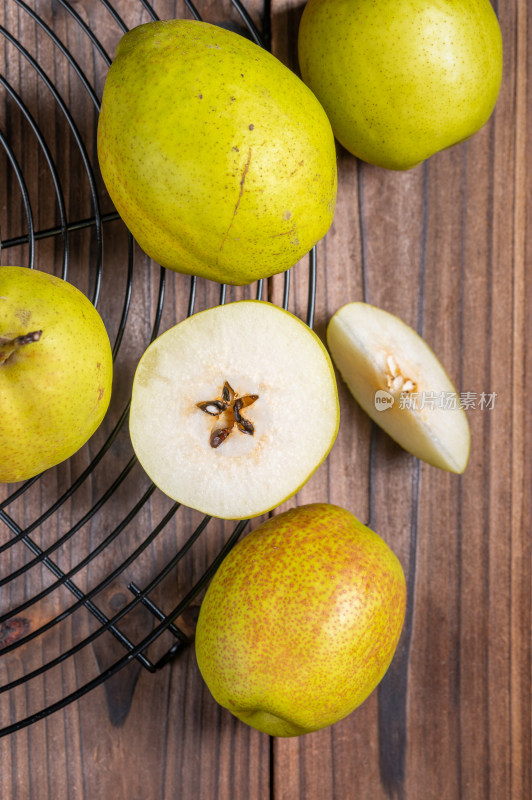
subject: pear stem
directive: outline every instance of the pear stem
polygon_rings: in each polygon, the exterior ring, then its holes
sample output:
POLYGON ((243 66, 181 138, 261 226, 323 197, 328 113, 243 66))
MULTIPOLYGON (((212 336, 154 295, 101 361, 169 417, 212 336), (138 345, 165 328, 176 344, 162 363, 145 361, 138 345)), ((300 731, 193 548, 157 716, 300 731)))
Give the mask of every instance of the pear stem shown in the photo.
POLYGON ((0 343, 0 366, 4 364, 20 347, 39 341, 42 335, 42 330, 39 330, 20 336, 14 338, 10 340, 4 341, 0 343))

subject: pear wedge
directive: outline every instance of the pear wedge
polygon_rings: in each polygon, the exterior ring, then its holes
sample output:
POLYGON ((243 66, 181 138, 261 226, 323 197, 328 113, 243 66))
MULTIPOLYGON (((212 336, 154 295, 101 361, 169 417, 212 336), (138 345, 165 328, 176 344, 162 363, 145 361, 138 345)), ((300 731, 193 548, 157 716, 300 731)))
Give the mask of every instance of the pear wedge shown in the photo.
POLYGON ((352 302, 340 308, 330 320, 327 331, 327 343, 334 362, 353 396, 370 417, 400 445, 416 457, 444 470, 462 474, 466 467, 470 449, 470 427, 460 397, 446 371, 430 347, 414 330, 395 315, 363 302, 352 302))

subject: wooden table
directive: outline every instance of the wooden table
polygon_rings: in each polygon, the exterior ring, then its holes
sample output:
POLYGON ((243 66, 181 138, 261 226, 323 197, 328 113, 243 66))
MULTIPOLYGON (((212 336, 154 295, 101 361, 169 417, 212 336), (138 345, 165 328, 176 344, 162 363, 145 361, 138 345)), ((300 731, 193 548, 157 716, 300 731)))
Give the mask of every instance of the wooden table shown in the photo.
MULTIPOLYGON (((377 691, 350 717, 330 728, 300 738, 272 740, 244 725, 216 705, 201 680, 191 645, 153 675, 135 659, 105 682, 53 714, 0 739, 0 797, 12 800, 170 800, 315 800, 385 800, 526 800, 532 796, 531 615, 531 325, 532 287, 529 279, 532 140, 527 127, 531 117, 529 27, 527 0, 511 0, 498 6, 504 41, 504 79, 496 111, 484 129, 471 139, 402 174, 363 165, 338 146, 339 192, 335 223, 319 247, 314 329, 323 337, 328 319, 343 302, 362 299, 398 314, 427 339, 470 404, 471 459, 463 478, 444 473, 404 453, 361 412, 340 380, 341 427, 331 456, 290 504, 327 500, 345 506, 380 533, 400 557, 407 576, 409 602, 404 630, 394 661, 377 691)), ((96 301, 116 345, 129 266, 133 269, 131 302, 116 362, 114 395, 108 418, 88 446, 68 462, 47 473, 23 495, 5 502, 14 488, 0 490, 3 511, 22 529, 29 527, 37 552, 18 544, 1 555, 2 576, 38 557, 35 565, 0 589, 0 613, 6 614, 58 580, 38 555, 75 529, 48 558, 87 593, 145 542, 161 520, 162 532, 92 600, 107 620, 132 600, 131 581, 142 590, 170 561, 202 518, 195 512, 173 508, 134 463, 125 424, 99 465, 46 521, 38 519, 90 464, 126 408, 135 364, 153 332, 162 272, 134 246, 131 251, 95 168, 95 122, 108 62, 120 36, 120 27, 98 0, 72 0, 70 10, 57 0, 0 0, 0 22, 9 33, 0 37, 1 74, 19 95, 45 141, 46 149, 3 84, 1 91, 0 128, 9 148, 0 158, 2 263, 31 264, 67 276, 96 301), (71 62, 27 10, 34 9, 76 60, 71 62), (47 153, 54 165, 63 194, 66 222, 61 230, 60 203, 47 153), (96 203, 103 224, 70 225, 94 217, 96 203), (102 497, 106 502, 94 516, 85 516, 102 497), (119 475, 123 477, 108 499, 105 494, 119 475), (28 222, 23 187, 32 213, 28 222)), ((0 725, 6 726, 56 702, 94 680, 128 652, 108 631, 98 636, 100 623, 81 601, 80 608, 0 659, 0 686, 23 677, 94 634, 92 643, 33 679, 0 695, 0 725)), ((192 590, 235 526, 213 521, 149 596, 166 615, 192 590)), ((252 0, 249 11, 281 60, 296 70, 296 35, 302 5, 292 0, 273 0, 270 7, 252 0)), ((57 618, 77 600, 65 579, 26 610, 27 634, 57 618)), ((167 274, 160 331, 187 315, 189 278, 167 274)), ((158 625, 152 613, 140 604, 118 624, 123 635, 138 643, 158 625)), ((306 260, 292 270, 289 309, 306 318, 309 271, 306 260)), ((150 18, 139 0, 109 0, 129 28, 150 18)), ((198 279, 195 311, 220 301, 220 288, 198 279)), ((220 23, 231 12, 215 0, 197 3, 204 19, 220 23)), ((191 636, 202 593, 176 621, 191 636)), ((152 663, 165 654, 176 640, 166 633, 148 649, 152 663)), ((159 17, 184 16, 183 7, 168 0, 155 0, 159 17)), ((272 280, 263 296, 282 303, 283 277, 272 280)), ((253 288, 227 291, 226 301, 254 295, 253 288)), ((2 526, 2 544, 18 532, 2 526)))

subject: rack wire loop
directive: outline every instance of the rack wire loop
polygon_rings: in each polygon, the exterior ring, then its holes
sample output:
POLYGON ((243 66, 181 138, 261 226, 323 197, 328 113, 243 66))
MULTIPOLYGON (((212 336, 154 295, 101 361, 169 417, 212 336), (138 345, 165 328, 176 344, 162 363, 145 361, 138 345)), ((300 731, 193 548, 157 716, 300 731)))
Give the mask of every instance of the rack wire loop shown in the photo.
MULTIPOLYGON (((114 209, 102 183, 96 159, 95 133, 102 89, 113 48, 130 26, 158 18, 157 0, 100 0, 85 7, 62 0, 31 6, 23 0, 16 0, 20 18, 0 20, 0 42, 4 65, 0 75, 0 169, 8 198, 6 219, 0 222, 0 263, 17 263, 56 272, 81 288, 99 309, 111 335, 116 382, 108 416, 94 437, 66 463, 19 485, 0 485, 0 694, 14 699, 0 706, 0 736, 5 736, 42 719, 81 697, 136 660, 151 673, 164 667, 186 648, 190 636, 179 620, 197 601, 221 562, 245 530, 248 520, 228 524, 182 507, 162 495, 141 470, 132 451, 127 430, 132 376, 141 354, 162 328, 194 313, 200 305, 229 302, 234 287, 213 287, 195 277, 179 276, 151 263, 137 246, 114 209), (53 684, 62 688, 60 697, 43 696, 42 677, 60 675, 53 684), (97 661, 98 669, 89 676, 86 670, 97 661), (70 663, 84 668, 66 670, 70 663), (107 663, 99 658, 109 650, 107 663)), ((240 0, 220 0, 220 14, 234 27, 244 27, 250 39, 263 47, 270 43, 240 0)), ((316 288, 316 248, 309 255, 307 323, 313 325, 316 288)), ((260 281, 248 291, 259 300, 271 298, 271 281, 260 281)), ((277 302, 288 309, 293 281, 288 270, 277 302)), ((190 0, 182 0, 183 15, 201 19, 199 10, 190 0)))

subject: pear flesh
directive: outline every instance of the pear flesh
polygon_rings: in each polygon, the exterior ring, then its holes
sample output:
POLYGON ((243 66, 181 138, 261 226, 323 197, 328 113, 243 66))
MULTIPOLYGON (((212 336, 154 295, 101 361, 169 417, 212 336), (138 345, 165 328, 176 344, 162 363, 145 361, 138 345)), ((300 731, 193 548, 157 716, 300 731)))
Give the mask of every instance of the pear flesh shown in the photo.
POLYGON ((0 266, 0 405, 2 412, 0 419, 0 482, 16 482, 28 479, 65 460, 81 448, 102 422, 110 402, 113 370, 111 346, 103 321, 94 306, 84 294, 71 284, 53 275, 24 267, 0 266))
POLYGON ((211 24, 192 20, 168 20, 143 24, 123 36, 106 79, 98 128, 98 157, 104 181, 118 212, 144 251, 162 266, 228 284, 246 284, 290 268, 326 234, 334 215, 337 183, 335 142, 329 120, 313 94, 297 76, 270 53, 240 35, 211 24))
POLYGON ((360 159, 381 167, 397 170, 409 169, 435 153, 470 137, 484 125, 494 109, 502 79, 502 39, 499 23, 489 0, 461 0, 457 2, 428 0, 309 0, 302 15, 298 38, 299 61, 303 79, 316 95, 328 114, 336 137, 345 148, 360 159))
POLYGON ((278 515, 259 526, 232 549, 213 578, 201 606, 195 637, 197 663, 204 679, 215 700, 241 720, 264 733, 275 736, 297 736, 326 727, 348 715, 367 698, 385 674, 395 652, 404 620, 406 601, 405 577, 399 560, 387 544, 347 510, 334 505, 320 503, 301 506, 278 515))
POLYGON ((147 474, 162 491, 183 504, 216 517, 236 519, 256 516, 272 509, 293 495, 309 478, 326 457, 336 437, 339 421, 339 407, 334 371, 328 353, 316 334, 298 318, 272 304, 260 301, 240 301, 201 311, 165 332, 149 346, 139 362, 134 378, 129 428, 134 449, 147 474))
POLYGON ((327 331, 327 342, 334 362, 353 396, 370 417, 400 445, 415 456, 439 468, 461 474, 468 463, 470 447, 470 430, 468 420, 455 387, 437 357, 424 340, 409 326, 393 314, 363 302, 354 302, 343 306, 330 320, 327 331))

